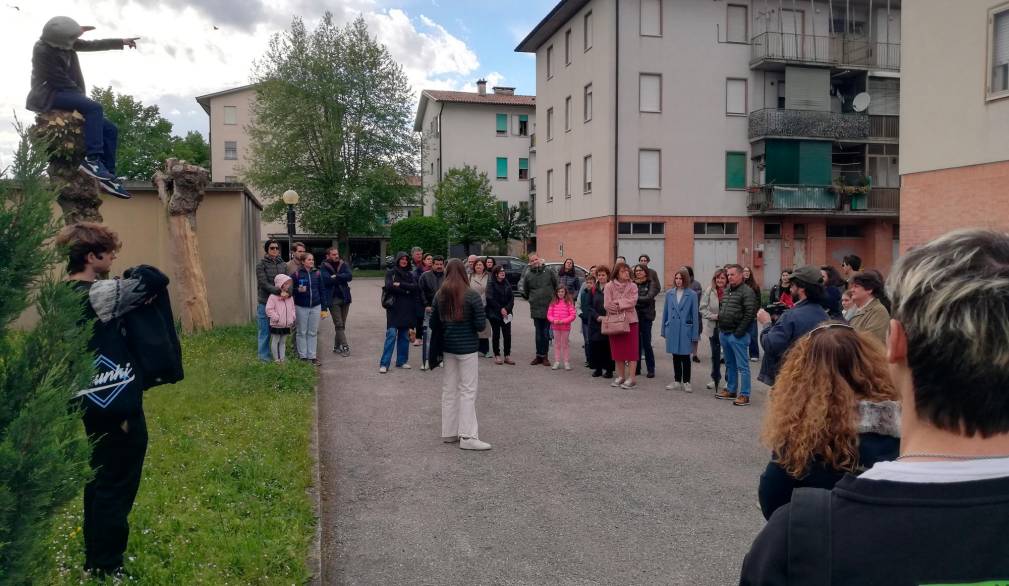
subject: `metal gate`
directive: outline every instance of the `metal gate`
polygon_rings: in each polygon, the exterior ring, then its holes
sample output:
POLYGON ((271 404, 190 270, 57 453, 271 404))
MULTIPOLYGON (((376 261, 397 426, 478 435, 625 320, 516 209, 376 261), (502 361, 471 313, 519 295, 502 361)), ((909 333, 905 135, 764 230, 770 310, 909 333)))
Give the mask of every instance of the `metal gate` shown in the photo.
POLYGON ((712 277, 716 269, 728 264, 738 263, 737 239, 705 239, 694 238, 694 266, 696 279, 705 287, 709 286, 712 277))
POLYGON ((763 262, 764 266, 763 277, 763 287, 767 289, 778 283, 782 268, 781 255, 781 240, 766 240, 763 245, 763 262))
MULTIPOLYGON (((638 263, 639 257, 643 254, 647 254, 650 260, 649 266, 659 274, 661 284, 665 286, 664 238, 620 238, 618 242, 618 255, 625 257, 631 267, 638 263)), ((673 270, 680 267, 672 267, 673 270)))
POLYGON ((792 268, 797 268, 806 265, 806 239, 795 239, 793 242, 793 264, 792 268))

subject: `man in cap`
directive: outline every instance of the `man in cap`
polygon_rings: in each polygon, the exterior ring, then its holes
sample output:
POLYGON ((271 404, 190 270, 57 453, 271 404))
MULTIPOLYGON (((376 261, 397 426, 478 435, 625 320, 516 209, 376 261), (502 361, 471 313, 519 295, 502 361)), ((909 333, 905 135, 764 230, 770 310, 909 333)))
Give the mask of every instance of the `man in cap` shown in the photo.
POLYGON ((771 317, 765 309, 757 311, 756 320, 764 328, 760 335, 760 343, 764 350, 764 355, 758 379, 768 385, 773 385, 780 366, 781 359, 793 342, 797 340, 829 318, 819 302, 823 298, 824 290, 821 284, 821 271, 816 267, 807 265, 797 269, 791 273, 789 291, 796 303, 793 308, 788 310, 770 327, 766 327, 771 321, 771 317))
POLYGON ((44 25, 41 37, 35 44, 32 57, 31 88, 26 101, 26 109, 40 113, 56 110, 77 111, 84 117, 83 125, 85 149, 85 157, 79 167, 81 171, 98 180, 103 189, 114 196, 126 199, 131 197, 115 174, 118 129, 104 117, 102 106, 87 97, 85 84, 76 51, 122 50, 126 46, 136 49, 136 40, 140 37, 89 41, 81 40, 79 36, 95 27, 79 25, 73 18, 58 16, 51 19, 44 25))

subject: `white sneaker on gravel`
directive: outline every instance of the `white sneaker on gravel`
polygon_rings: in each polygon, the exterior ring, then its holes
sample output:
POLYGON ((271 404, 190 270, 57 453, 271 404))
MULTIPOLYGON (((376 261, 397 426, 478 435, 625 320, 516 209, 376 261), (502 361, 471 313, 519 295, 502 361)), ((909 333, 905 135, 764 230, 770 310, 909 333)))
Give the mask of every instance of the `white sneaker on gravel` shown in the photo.
POLYGON ((388 367, 385 366, 381 366, 379 370, 379 373, 384 374, 388 372, 388 367))
POLYGON ((713 381, 707 383, 705 388, 709 390, 711 390, 715 389, 716 383, 713 381))
POLYGON ((427 362, 422 362, 421 368, 420 369, 421 371, 425 371, 428 370, 428 366, 427 362))
POLYGON ((561 367, 561 363, 559 362, 554 362, 551 367, 552 370, 557 370, 561 367))
POLYGON ((564 365, 564 370, 568 371, 572 370, 572 368, 570 362, 565 362, 564 365))
POLYGON ((681 383, 674 381, 665 386, 666 391, 667 390, 678 390, 680 387, 681 383))
POLYGON ((620 377, 616 377, 611 383, 610 386, 615 388, 621 386, 625 379, 620 377))
POLYGON ((397 366, 397 368, 406 369, 408 370, 412 368, 409 363, 404 363, 403 365, 399 366, 397 366))
POLYGON ((491 449, 491 444, 482 441, 477 438, 470 438, 460 437, 460 448, 466 450, 482 451, 491 449))
POLYGON ((692 389, 690 383, 684 383, 682 389, 684 392, 688 393, 692 393, 692 389))

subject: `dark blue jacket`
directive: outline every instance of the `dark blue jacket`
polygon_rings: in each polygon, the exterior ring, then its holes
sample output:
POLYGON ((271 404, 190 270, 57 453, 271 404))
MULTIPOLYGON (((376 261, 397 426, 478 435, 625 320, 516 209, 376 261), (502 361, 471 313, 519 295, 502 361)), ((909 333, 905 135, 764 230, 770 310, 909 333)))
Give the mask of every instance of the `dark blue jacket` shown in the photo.
POLYGON ((792 343, 828 319, 828 315, 819 304, 803 301, 796 304, 792 309, 785 311, 775 323, 762 331, 760 335, 760 341, 765 353, 758 378, 762 382, 772 386, 780 366, 781 359, 792 343))
POLYGON ((347 263, 341 260, 336 267, 328 261, 324 261, 321 266, 321 271, 323 286, 322 296, 323 298, 323 306, 328 308, 333 306, 334 300, 341 300, 344 305, 349 305, 352 301, 350 288, 349 284, 353 277, 350 267, 347 263))
POLYGON ((312 308, 323 304, 323 291, 324 291, 321 272, 314 268, 310 273, 307 269, 303 268, 291 275, 293 282, 292 288, 294 301, 296 306, 312 308), (305 292, 298 291, 300 286, 306 286, 307 288, 305 292))

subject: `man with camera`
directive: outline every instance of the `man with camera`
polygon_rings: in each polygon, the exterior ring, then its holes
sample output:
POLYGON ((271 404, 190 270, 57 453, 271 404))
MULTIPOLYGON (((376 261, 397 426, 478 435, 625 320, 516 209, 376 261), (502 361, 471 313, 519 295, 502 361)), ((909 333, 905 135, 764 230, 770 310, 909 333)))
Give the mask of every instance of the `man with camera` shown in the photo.
POLYGON ((777 320, 773 320, 770 312, 764 307, 757 312, 756 321, 764 328, 760 335, 760 342, 765 352, 758 379, 768 385, 773 385, 783 356, 792 343, 829 318, 819 303, 824 294, 820 270, 814 266, 802 266, 791 273, 789 291, 796 302, 793 308, 783 312, 777 320))

